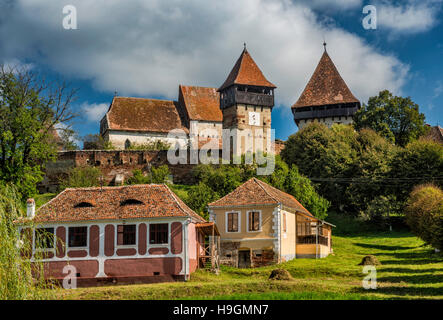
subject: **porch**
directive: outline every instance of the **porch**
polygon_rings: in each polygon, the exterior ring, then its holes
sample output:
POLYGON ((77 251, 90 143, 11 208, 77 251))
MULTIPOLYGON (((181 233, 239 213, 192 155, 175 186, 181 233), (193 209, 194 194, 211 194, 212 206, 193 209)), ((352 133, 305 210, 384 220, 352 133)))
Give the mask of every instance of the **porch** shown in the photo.
POLYGON ((198 268, 204 268, 212 271, 218 274, 219 270, 220 261, 219 257, 220 249, 220 234, 215 223, 213 222, 209 222, 205 223, 200 223, 196 224, 196 229, 202 237, 201 245, 201 249, 197 251, 197 258, 198 268))

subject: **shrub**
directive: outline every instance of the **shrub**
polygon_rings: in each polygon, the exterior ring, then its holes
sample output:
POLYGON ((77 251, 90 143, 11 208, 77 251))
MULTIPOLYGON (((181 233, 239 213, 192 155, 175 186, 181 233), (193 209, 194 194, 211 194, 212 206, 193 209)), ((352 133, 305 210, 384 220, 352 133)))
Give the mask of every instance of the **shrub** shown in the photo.
POLYGON ((394 195, 390 195, 386 196, 379 196, 373 199, 369 204, 365 211, 360 214, 361 218, 365 221, 370 221, 380 227, 385 228, 391 225, 390 217, 398 215, 402 212, 402 204, 398 201, 394 195))
POLYGON ((209 217, 207 207, 208 203, 212 202, 218 199, 219 197, 218 193, 214 191, 208 186, 201 182, 198 185, 191 187, 188 193, 188 197, 186 202, 189 207, 198 213, 207 220, 209 217))
POLYGON ((151 169, 152 179, 152 183, 165 183, 170 174, 169 167, 166 165, 162 165, 157 168, 153 167, 151 169))
POLYGON ((61 180, 60 185, 62 189, 69 188, 92 187, 101 185, 100 178, 103 175, 99 168, 90 166, 80 167, 72 168, 68 173, 67 178, 61 180))
MULTIPOLYGON (((32 241, 24 241, 21 243, 17 240, 20 239, 17 227, 12 221, 22 216, 22 204, 19 202, 21 197, 14 186, 10 185, 0 185, 0 283, 0 300, 35 299, 46 299, 51 297, 51 292, 42 290, 47 287, 42 279, 34 279, 31 272, 31 261, 22 257, 22 253, 31 250, 32 241)), ((41 271, 42 265, 39 265, 41 271)))
POLYGON ((439 188, 433 185, 428 184, 418 186, 412 191, 407 202, 406 211, 406 221, 412 231, 426 243, 439 250, 443 250, 443 191, 439 188))

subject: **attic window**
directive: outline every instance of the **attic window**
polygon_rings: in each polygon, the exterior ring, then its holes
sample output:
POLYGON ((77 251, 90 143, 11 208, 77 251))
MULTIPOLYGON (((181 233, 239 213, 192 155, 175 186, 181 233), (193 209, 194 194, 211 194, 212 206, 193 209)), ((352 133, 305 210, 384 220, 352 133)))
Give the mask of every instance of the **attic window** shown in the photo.
POLYGON ((74 208, 81 208, 94 207, 94 205, 88 202, 81 202, 79 203, 75 205, 74 204, 74 208))
POLYGON ((119 204, 122 206, 129 205, 139 205, 143 204, 143 202, 135 199, 128 199, 123 201, 119 204))

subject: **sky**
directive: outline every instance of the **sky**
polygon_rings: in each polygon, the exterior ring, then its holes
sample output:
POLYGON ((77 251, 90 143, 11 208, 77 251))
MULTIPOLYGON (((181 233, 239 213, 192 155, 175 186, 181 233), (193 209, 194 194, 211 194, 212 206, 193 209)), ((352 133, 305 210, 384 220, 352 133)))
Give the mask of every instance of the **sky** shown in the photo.
POLYGON ((323 52, 323 42, 326 41, 328 53, 351 90, 362 103, 386 88, 397 95, 411 97, 420 107, 430 125, 443 124, 443 0, 364 1, 359 0, 170 0, 1 0, 0 5, 0 64, 22 66, 38 72, 49 79, 65 80, 78 89, 77 98, 71 107, 80 115, 73 123, 73 128, 82 136, 99 132, 99 122, 108 109, 114 95, 177 100, 179 84, 218 87, 223 83, 246 44, 249 52, 268 80, 277 85, 272 120, 276 138, 285 140, 298 130, 289 109, 297 100, 312 74, 323 52), (372 29, 365 28, 363 22, 368 13, 362 9, 371 4, 376 10, 376 20, 370 20, 372 29), (66 29, 67 18, 73 17, 73 11, 62 11, 67 4, 75 7, 76 29, 66 29))

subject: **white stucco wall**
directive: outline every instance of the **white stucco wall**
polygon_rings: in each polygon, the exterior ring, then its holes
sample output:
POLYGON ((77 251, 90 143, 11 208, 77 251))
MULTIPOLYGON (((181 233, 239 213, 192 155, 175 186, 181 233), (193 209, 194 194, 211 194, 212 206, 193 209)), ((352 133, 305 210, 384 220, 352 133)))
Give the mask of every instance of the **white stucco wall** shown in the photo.
POLYGON ((173 148, 177 143, 183 147, 187 146, 189 139, 187 135, 184 137, 168 138, 168 133, 143 132, 114 131, 108 131, 104 138, 109 141, 118 149, 125 149, 125 143, 127 139, 133 144, 144 144, 149 142, 153 142, 157 140, 161 140, 163 142, 171 144, 173 148))
POLYGON ((323 123, 329 127, 330 127, 334 124, 352 124, 353 122, 353 117, 351 116, 341 116, 340 118, 338 117, 331 117, 318 119, 314 119, 300 120, 298 124, 298 128, 301 129, 306 126, 306 125, 315 121, 316 122, 323 123))

